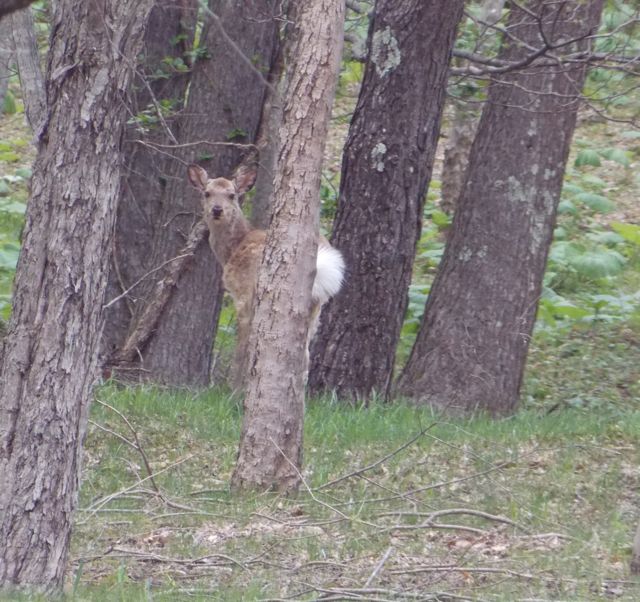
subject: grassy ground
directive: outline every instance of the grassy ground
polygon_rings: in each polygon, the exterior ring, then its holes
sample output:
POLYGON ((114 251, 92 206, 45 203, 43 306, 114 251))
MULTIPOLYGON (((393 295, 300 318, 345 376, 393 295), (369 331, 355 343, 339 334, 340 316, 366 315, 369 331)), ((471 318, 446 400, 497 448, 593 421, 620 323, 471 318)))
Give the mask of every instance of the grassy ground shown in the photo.
POLYGON ((625 404, 600 411, 565 405, 550 412, 531 409, 497 422, 481 417, 465 421, 450 421, 404 404, 375 405, 367 410, 316 400, 308 403, 303 491, 294 499, 272 494, 237 497, 227 491, 239 434, 239 403, 220 390, 197 394, 105 386, 99 390, 86 445, 84 480, 68 578, 68 595, 75 600, 158 600, 217 599, 224 600, 311 599, 422 600, 561 600, 640 599, 640 583, 629 578, 627 571, 631 537, 638 515, 640 475, 637 442, 640 429, 640 414, 625 404))

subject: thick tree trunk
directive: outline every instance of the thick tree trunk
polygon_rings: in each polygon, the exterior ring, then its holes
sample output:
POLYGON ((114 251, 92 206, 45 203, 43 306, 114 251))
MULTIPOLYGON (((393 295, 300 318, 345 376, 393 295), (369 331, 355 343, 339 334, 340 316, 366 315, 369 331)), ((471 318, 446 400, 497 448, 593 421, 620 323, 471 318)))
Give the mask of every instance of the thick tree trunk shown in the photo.
POLYGON ((344 13, 344 0, 310 0, 297 4, 292 16, 293 29, 287 42, 286 85, 282 100, 284 110, 279 135, 279 150, 274 183, 273 216, 268 232, 264 255, 258 278, 256 303, 251 338, 252 357, 238 462, 233 477, 233 487, 292 491, 298 487, 300 480, 304 402, 304 374, 306 366, 306 345, 311 309, 311 287, 314 275, 319 221, 319 193, 322 158, 341 54, 344 13))
MULTIPOLYGON (((563 64, 559 61, 557 66, 534 67, 504 75, 493 81, 471 153, 465 186, 461 196, 442 263, 428 299, 421 329, 409 360, 398 383, 398 393, 455 412, 482 409, 495 413, 511 412, 516 405, 535 316, 567 158, 586 69, 585 64, 563 64)), ((548 41, 556 43, 586 36, 597 28, 604 0, 576 1, 561 3, 530 0, 525 7, 539 18, 533 20, 528 13, 512 4, 509 25, 511 32, 530 46, 542 46, 538 20, 548 41)), ((532 51, 511 41, 503 46, 500 59, 515 62, 532 51)), ((557 54, 583 48, 588 44, 583 40, 553 50, 557 54)))
MULTIPOLYGON (((165 215, 164 206, 173 203, 164 194, 173 157, 160 153, 154 145, 168 146, 179 136, 180 116, 184 110, 185 96, 189 80, 188 74, 173 69, 173 60, 183 60, 194 36, 197 11, 197 0, 180 3, 170 0, 156 0, 146 29, 143 48, 134 80, 130 89, 130 118, 124 146, 126 172, 120 200, 113 244, 107 298, 113 300, 155 267, 153 249, 154 239, 165 215), (169 102, 172 108, 170 112, 162 110, 169 102)), ((161 273, 143 281, 127 295, 107 308, 102 353, 108 357, 121 348, 130 330, 132 319, 139 314, 161 273)), ((123 372, 120 377, 132 376, 123 372)))
POLYGON ((374 392, 387 393, 392 374, 396 347, 407 304, 407 296, 417 240, 420 234, 423 203, 432 170, 446 88, 449 60, 463 6, 463 0, 378 0, 370 28, 368 58, 363 83, 344 152, 338 209, 331 242, 344 254, 348 272, 345 288, 323 313, 321 326, 313 348, 309 383, 312 390, 334 389, 341 397, 366 398, 374 392))
MULTIPOLYGON (((138 228, 151 231, 142 235, 142 240, 150 240, 149 244, 130 249, 138 243, 128 235, 126 222, 121 222, 118 266, 128 274, 122 281, 125 289, 151 269, 178 255, 197 217, 196 212, 199 206, 197 195, 187 182, 185 164, 197 162, 205 166, 212 176, 230 175, 243 153, 228 143, 251 144, 258 128, 265 89, 265 76, 269 73, 277 43, 278 22, 276 17, 280 2, 252 0, 236 3, 211 0, 210 11, 205 11, 206 26, 201 36, 209 58, 198 60, 193 67, 184 117, 176 129, 177 141, 187 146, 170 151, 177 159, 169 161, 164 174, 155 174, 160 190, 151 194, 140 192, 136 202, 145 204, 144 223, 140 222, 138 228), (124 268, 131 251, 139 264, 124 268)), ((208 384, 213 342, 222 300, 221 270, 207 244, 198 244, 189 270, 181 274, 174 291, 164 308, 151 337, 132 366, 143 380, 173 385, 204 386, 208 384)), ((164 277, 149 278, 149 286, 132 293, 136 300, 128 331, 132 332, 143 317, 148 303, 153 302, 156 283, 164 277)))
POLYGON ((101 330, 101 311, 107 276, 108 253, 120 183, 120 144, 126 114, 123 101, 130 79, 130 65, 139 49, 150 1, 128 2, 109 0, 89 3, 62 0, 53 4, 47 83, 49 110, 35 165, 20 258, 16 274, 13 312, 5 344, 0 404, 0 586, 54 590, 62 585, 73 513, 77 498, 82 442, 86 428, 89 397, 96 375, 97 353, 101 330))

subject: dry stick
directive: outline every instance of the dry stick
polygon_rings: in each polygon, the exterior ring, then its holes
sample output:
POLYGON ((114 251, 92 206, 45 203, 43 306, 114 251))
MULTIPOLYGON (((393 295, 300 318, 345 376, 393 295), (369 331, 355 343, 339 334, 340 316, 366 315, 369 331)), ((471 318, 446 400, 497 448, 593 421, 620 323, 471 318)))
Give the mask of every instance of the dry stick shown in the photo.
MULTIPOLYGON (((96 513, 109 502, 130 492, 137 491, 137 487, 151 478, 149 477, 144 477, 132 485, 116 492, 103 497, 92 504, 87 508, 81 509, 82 512, 90 513, 89 515, 82 523, 86 522, 90 517, 96 513)), ((155 477, 193 458, 195 454, 191 454, 158 471, 155 475, 155 477)))
POLYGON ((156 493, 160 494, 160 490, 154 479, 154 474, 152 470, 147 456, 142 447, 136 430, 124 414, 112 406, 96 398, 95 402, 107 408, 117 414, 122 419, 133 435, 134 439, 133 443, 121 436, 103 427, 101 427, 94 422, 99 427, 118 436, 125 441, 140 453, 152 486, 156 493))
POLYGON ((382 557, 365 583, 363 588, 368 588, 372 583, 382 569, 385 563, 391 554, 394 550, 394 546, 390 546, 386 551, 382 557))
POLYGON ((207 226, 202 220, 194 225, 189 234, 187 240, 178 257, 173 259, 167 273, 157 284, 153 299, 147 306, 120 350, 115 353, 111 361, 111 365, 125 364, 134 360, 141 349, 151 336, 170 298, 173 291, 189 260, 194 256, 197 249, 204 240, 207 233, 207 226))
POLYGON ((337 514, 343 519, 350 522, 352 521, 379 529, 379 526, 359 519, 355 519, 348 516, 333 506, 316 497, 304 478, 297 466, 288 457, 284 452, 272 438, 269 439, 286 461, 290 464, 297 474, 300 480, 313 500, 317 503, 337 514))
POLYGON ((186 254, 184 255, 179 255, 167 260, 155 268, 143 275, 119 295, 104 305, 103 306, 103 310, 107 309, 130 293, 135 288, 151 275, 159 271, 167 265, 175 261, 191 257, 191 255, 186 254))
POLYGON ((393 457, 411 445, 437 424, 436 421, 418 433, 411 439, 395 450, 373 463, 367 466, 335 479, 324 484, 315 489, 318 491, 336 484, 342 481, 355 476, 359 476, 363 473, 375 468, 389 459, 393 457))
POLYGON ((429 513, 421 512, 410 512, 404 511, 379 513, 377 517, 390 516, 409 516, 426 517, 426 520, 420 525, 416 525, 417 528, 428 526, 437 517, 455 514, 462 514, 481 517, 485 519, 510 525, 523 531, 524 533, 531 534, 531 532, 514 521, 505 517, 488 513, 474 509, 462 508, 453 508, 451 509, 445 509, 429 513))
POLYGON ((130 557, 137 558, 141 560, 147 560, 171 564, 188 565, 210 565, 213 563, 207 562, 210 559, 219 558, 227 561, 245 570, 248 570, 245 565, 232 557, 222 554, 212 554, 190 559, 188 558, 177 558, 164 556, 156 554, 131 550, 124 548, 112 547, 110 555, 114 557, 130 557))

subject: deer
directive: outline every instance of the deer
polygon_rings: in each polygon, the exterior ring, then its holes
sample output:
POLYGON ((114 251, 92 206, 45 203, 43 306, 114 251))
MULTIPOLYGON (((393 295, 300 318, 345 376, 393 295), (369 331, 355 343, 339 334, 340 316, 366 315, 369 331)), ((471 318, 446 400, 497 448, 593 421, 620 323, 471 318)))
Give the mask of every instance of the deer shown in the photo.
MULTIPOLYGON (((224 177, 210 178, 206 170, 200 166, 193 164, 188 167, 188 180, 200 192, 204 220, 208 227, 210 247, 223 269, 223 285, 232 298, 235 307, 237 320, 237 341, 233 359, 230 382, 233 389, 243 390, 248 369, 250 327, 255 303, 258 269, 262 259, 266 238, 266 230, 253 228, 243 213, 240 202, 244 194, 253 188, 257 174, 257 167, 237 169, 231 180, 224 177)), ((344 280, 345 264, 342 254, 330 244, 324 236, 319 235, 315 277, 312 288, 312 304, 309 329, 306 343, 305 366, 308 367, 310 343, 317 330, 322 306, 340 291, 344 280)))

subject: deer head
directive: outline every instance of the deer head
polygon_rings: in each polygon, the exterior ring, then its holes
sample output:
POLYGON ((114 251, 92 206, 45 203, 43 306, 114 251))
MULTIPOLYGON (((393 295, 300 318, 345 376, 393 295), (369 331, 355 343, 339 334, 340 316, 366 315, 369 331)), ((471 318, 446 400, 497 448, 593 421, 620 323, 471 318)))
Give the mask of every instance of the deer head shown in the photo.
POLYGON ((209 225, 222 226, 244 219, 240 206, 240 199, 243 194, 252 188, 256 178, 256 169, 241 169, 232 180, 221 177, 210 179, 205 169, 196 165, 189 165, 188 170, 189 181, 203 194, 201 198, 205 220, 209 225))

